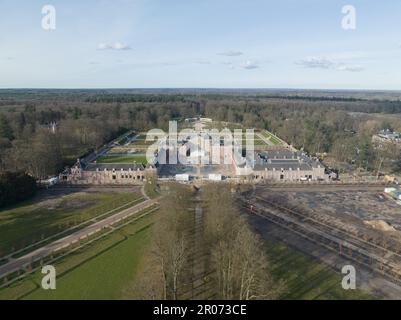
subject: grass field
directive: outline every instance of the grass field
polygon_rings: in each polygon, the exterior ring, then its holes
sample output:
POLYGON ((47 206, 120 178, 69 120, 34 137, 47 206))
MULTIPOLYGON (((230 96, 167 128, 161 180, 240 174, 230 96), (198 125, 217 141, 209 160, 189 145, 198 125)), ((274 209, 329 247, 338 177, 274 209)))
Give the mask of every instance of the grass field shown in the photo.
POLYGON ((234 131, 236 129, 243 129, 243 127, 241 124, 235 123, 225 123, 218 121, 211 121, 213 122, 206 123, 205 128, 208 129, 216 129, 220 131, 226 128, 230 130, 230 131, 234 131))
POLYGON ((77 299, 81 300, 90 299, 123 299, 129 297, 130 285, 134 280, 137 269, 144 251, 149 243, 151 232, 151 226, 155 218, 155 212, 117 231, 81 250, 66 257, 54 265, 57 271, 57 290, 44 291, 40 286, 42 276, 39 271, 11 287, 0 290, 0 299, 62 299, 77 299))
MULTIPOLYGON (((253 142, 255 146, 260 145, 266 145, 268 144, 257 136, 255 134, 254 137, 253 142)), ((242 146, 246 146, 246 142, 250 139, 246 139, 245 133, 244 135, 243 133, 242 142, 242 146)))
MULTIPOLYGON (((67 257, 55 264, 58 274, 57 279, 57 290, 51 291, 45 291, 40 288, 40 280, 42 276, 39 272, 8 288, 0 290, 0 299, 128 299, 132 295, 130 289, 134 281, 144 250, 148 249, 151 233, 151 225, 158 214, 151 214, 130 225, 126 226, 103 239, 67 257)), ((287 291, 279 298, 284 299, 306 300, 359 299, 373 299, 373 295, 357 290, 342 290, 341 285, 341 276, 326 265, 304 254, 281 244, 269 242, 266 248, 273 272, 273 276, 278 280, 285 280, 287 291)))
POLYGON ((264 130, 260 132, 262 133, 261 134, 267 138, 270 138, 270 141, 275 145, 281 144, 282 143, 279 138, 274 135, 271 133, 265 130, 264 130))
POLYGON ((141 146, 148 146, 153 144, 157 141, 156 139, 152 141, 146 141, 146 135, 144 134, 140 134, 128 145, 132 147, 141 146))
POLYGON ((351 299, 373 299, 374 297, 368 293, 357 290, 344 290, 341 286, 341 281, 342 277, 337 273, 326 265, 302 253, 289 248, 282 244, 277 244, 269 243, 267 250, 268 255, 272 264, 274 277, 279 280, 281 279, 286 282, 287 292, 282 295, 281 299, 302 300, 335 300, 340 299, 344 300, 351 299))
POLYGON ((77 224, 127 204, 128 203, 140 199, 142 196, 136 193, 120 192, 97 193, 80 192, 52 198, 39 196, 32 200, 11 208, 0 211, 0 257, 14 250, 11 248, 19 249, 77 224))
POLYGON ((143 164, 147 164, 146 154, 134 154, 132 155, 107 155, 100 157, 97 159, 97 163, 106 163, 104 164, 111 163, 132 163, 143 164))
MULTIPOLYGON (((254 145, 267 145, 266 142, 260 139, 259 139, 255 136, 254 140, 253 141, 254 145)), ((242 139, 242 146, 246 146, 247 139, 242 139)))

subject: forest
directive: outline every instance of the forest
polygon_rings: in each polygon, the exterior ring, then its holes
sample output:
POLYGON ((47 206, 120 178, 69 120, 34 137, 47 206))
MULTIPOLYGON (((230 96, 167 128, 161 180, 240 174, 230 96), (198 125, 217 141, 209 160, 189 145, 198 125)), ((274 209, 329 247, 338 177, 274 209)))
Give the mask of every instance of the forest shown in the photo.
POLYGON ((372 135, 385 128, 401 131, 401 98, 395 94, 352 92, 340 93, 268 91, 224 91, 190 90, 157 90, 153 91, 127 90, 0 90, 0 172, 23 172, 38 179, 43 179, 56 174, 85 154, 102 146, 106 142, 131 129, 144 130, 156 128, 167 130, 169 120, 200 116, 210 117, 216 120, 240 123, 246 128, 263 128, 269 130, 296 147, 304 150, 311 154, 328 153, 339 163, 349 163, 368 171, 378 171, 382 163, 390 164, 388 170, 396 172, 401 168, 399 150, 383 150, 372 145, 372 135))

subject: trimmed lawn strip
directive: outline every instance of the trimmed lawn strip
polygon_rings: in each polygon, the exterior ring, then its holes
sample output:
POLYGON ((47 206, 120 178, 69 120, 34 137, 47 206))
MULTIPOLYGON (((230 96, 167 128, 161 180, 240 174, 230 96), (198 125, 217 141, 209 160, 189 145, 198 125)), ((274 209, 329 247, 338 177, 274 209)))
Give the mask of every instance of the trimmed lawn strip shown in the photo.
POLYGON ((53 204, 52 208, 47 200, 34 201, 28 205, 23 205, 7 210, 0 211, 0 254, 5 255, 27 246, 72 227, 106 213, 117 208, 122 207, 126 204, 141 198, 141 194, 131 193, 102 193, 80 195, 75 194, 67 195, 53 204))
POLYGON ((366 292, 359 290, 344 290, 341 286, 341 276, 325 264, 302 253, 286 246, 282 244, 268 242, 267 247, 267 253, 270 259, 274 277, 278 280, 284 280, 288 289, 281 297, 281 299, 300 300, 332 300, 330 299, 359 300, 374 299, 375 297, 366 292))
POLYGON ((132 163, 143 164, 147 164, 146 154, 134 154, 130 155, 128 154, 126 155, 108 155, 100 157, 95 161, 98 163, 102 163, 106 164, 115 163, 132 163))
POLYGON ((0 290, 0 299, 15 299, 20 298, 31 299, 120 299, 126 284, 134 279, 136 268, 145 249, 150 239, 150 228, 156 216, 152 213, 101 239, 96 241, 61 259, 54 264, 57 270, 57 290, 53 291, 42 290, 39 285, 43 276, 39 271, 25 278, 20 282, 8 288, 0 290))

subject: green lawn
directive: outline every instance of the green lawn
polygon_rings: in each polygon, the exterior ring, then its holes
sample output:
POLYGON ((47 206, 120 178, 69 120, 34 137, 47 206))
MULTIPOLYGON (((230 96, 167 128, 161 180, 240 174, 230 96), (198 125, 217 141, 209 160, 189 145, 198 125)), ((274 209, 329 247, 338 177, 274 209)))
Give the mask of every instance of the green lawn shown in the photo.
POLYGON ((148 146, 153 144, 157 141, 156 138, 152 141, 146 141, 147 135, 145 134, 139 134, 135 139, 135 140, 130 143, 130 146, 148 146))
POLYGON ((135 146, 133 147, 140 146, 149 146, 157 142, 157 140, 151 141, 147 141, 144 139, 137 139, 133 141, 132 141, 129 146, 135 146))
POLYGON ((350 299, 373 299, 374 297, 368 293, 357 290, 344 290, 341 286, 341 275, 337 273, 326 265, 300 252, 293 249, 289 248, 282 244, 275 244, 269 243, 267 251, 269 257, 272 264, 273 274, 276 279, 281 279, 286 282, 287 290, 280 299, 288 299, 311 300, 319 299, 323 300, 350 299))
POLYGON ((265 130, 264 130, 260 132, 262 133, 261 134, 267 138, 270 138, 270 141, 275 145, 281 144, 282 143, 279 138, 274 135, 271 133, 265 130))
POLYGON ((145 228, 134 234, 126 229, 127 238, 123 241, 75 269, 67 273, 59 279, 57 290, 52 291, 38 290, 27 296, 26 299, 117 299, 124 297, 124 290, 130 282, 134 280, 136 271, 142 254, 150 239, 150 228, 145 228))
MULTIPOLYGON (((253 142, 255 146, 258 145, 267 145, 266 142, 259 138, 255 135, 254 138, 253 142)), ((245 134, 242 139, 242 146, 246 146, 246 141, 249 140, 245 138, 245 134)))
POLYGON ((134 154, 132 155, 107 155, 100 157, 97 159, 97 163, 130 163, 147 164, 146 154, 134 154))
POLYGON ((151 232, 151 226, 155 218, 155 212, 103 238, 93 243, 88 247, 83 248, 55 263, 57 274, 57 290, 44 291, 40 286, 42 276, 39 271, 11 287, 0 290, 0 299, 59 299, 77 299, 81 300, 90 299, 125 299, 129 293, 130 284, 134 281, 137 269, 144 251, 150 242, 151 232))
MULTIPOLYGON (((265 141, 262 140, 255 137, 253 141, 254 145, 267 145, 265 141)), ((248 140, 244 139, 242 141, 242 145, 244 146, 246 145, 246 141, 248 140)))
MULTIPOLYGON (((145 217, 130 225, 126 226, 103 239, 98 241, 86 248, 63 259, 55 264, 58 274, 56 291, 44 291, 39 286, 42 275, 38 272, 34 275, 27 277, 23 281, 8 288, 0 290, 0 299, 16 299, 20 298, 29 299, 122 299, 130 297, 129 289, 135 278, 143 253, 148 247, 150 241, 151 231, 150 226, 157 217, 157 213, 145 217)), ((285 280, 287 289, 280 299, 300 299, 305 300, 324 299, 373 299, 374 297, 368 293, 357 290, 342 290, 341 285, 341 276, 326 265, 300 252, 281 244, 268 242, 266 248, 273 272, 273 276, 278 280, 285 280)))
POLYGON ((24 247, 51 235, 62 231, 67 228, 127 204, 132 201, 139 200, 142 196, 135 193, 119 192, 97 193, 80 192, 67 195, 50 198, 40 195, 36 198, 32 200, 11 208, 0 211, 0 257, 14 250, 11 248, 19 249, 24 247))

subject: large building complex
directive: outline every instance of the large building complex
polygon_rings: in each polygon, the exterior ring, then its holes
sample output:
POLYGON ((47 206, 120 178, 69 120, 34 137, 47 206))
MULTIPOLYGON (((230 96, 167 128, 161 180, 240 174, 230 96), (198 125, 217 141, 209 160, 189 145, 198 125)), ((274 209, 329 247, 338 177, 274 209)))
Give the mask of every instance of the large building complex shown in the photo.
MULTIPOLYGON (((318 159, 314 159, 284 143, 277 145, 265 144, 262 149, 255 150, 252 143, 250 150, 245 142, 249 138, 232 139, 221 136, 212 136, 204 127, 205 121, 190 119, 195 128, 191 133, 179 136, 175 141, 171 142, 168 136, 163 137, 158 144, 155 164, 131 163, 99 163, 99 155, 107 154, 113 147, 113 143, 106 146, 102 152, 78 161, 76 165, 64 172, 60 177, 62 182, 73 184, 121 184, 128 185, 143 184, 150 175, 161 179, 182 181, 201 180, 218 180, 251 181, 258 183, 273 181, 326 181, 330 179, 325 167, 318 159)), ((267 139, 259 133, 256 141, 260 143, 267 139)), ((212 121, 208 118, 207 124, 212 121)))
POLYGON ((255 154, 253 166, 249 165, 235 166, 237 175, 249 175, 256 181, 270 180, 275 181, 319 181, 328 180, 329 176, 326 172, 325 167, 321 164, 319 160, 315 160, 311 158, 304 153, 299 151, 295 152, 283 149, 284 150, 276 150, 261 152, 255 154))
POLYGON ((75 166, 61 174, 60 179, 63 182, 71 184, 83 184, 106 185, 120 184, 127 185, 135 185, 142 184, 148 177, 156 175, 156 169, 154 165, 133 164, 101 164, 91 163, 87 165, 83 165, 79 160, 75 166))

